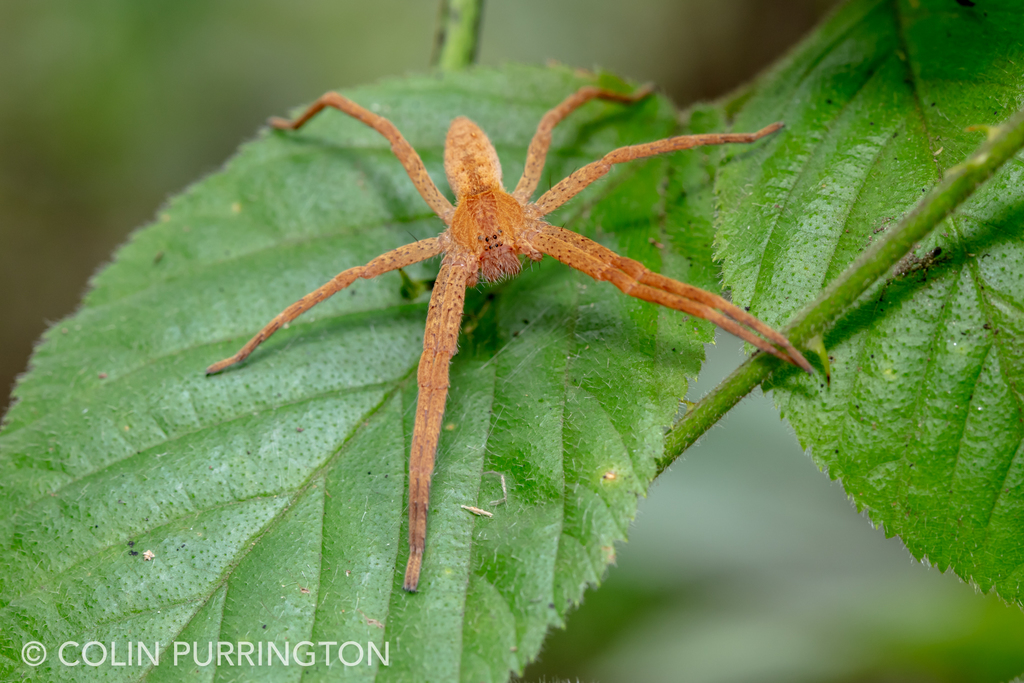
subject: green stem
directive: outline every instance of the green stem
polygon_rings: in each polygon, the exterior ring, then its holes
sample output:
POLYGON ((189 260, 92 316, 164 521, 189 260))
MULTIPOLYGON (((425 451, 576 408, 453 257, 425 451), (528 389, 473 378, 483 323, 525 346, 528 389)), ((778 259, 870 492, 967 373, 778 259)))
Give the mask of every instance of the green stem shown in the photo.
POLYGON ((442 0, 441 5, 439 28, 433 63, 444 71, 462 70, 476 62, 483 5, 483 0, 442 0))
MULTIPOLYGON (((965 162, 948 169, 942 181, 882 240, 874 244, 859 257, 811 303, 803 308, 783 330, 794 345, 800 347, 825 330, 879 278, 883 276, 1001 166, 1024 147, 1024 109, 1000 125, 989 130, 988 140, 965 162)), ((658 465, 659 474, 747 394, 766 379, 781 363, 774 358, 757 352, 689 411, 667 434, 665 453, 658 465)))

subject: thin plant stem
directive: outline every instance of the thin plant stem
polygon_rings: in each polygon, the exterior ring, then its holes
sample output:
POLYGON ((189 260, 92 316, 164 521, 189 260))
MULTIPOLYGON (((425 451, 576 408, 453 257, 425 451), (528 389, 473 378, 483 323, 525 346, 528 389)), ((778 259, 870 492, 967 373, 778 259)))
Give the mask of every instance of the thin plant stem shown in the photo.
MULTIPOLYGON (((987 128, 989 138, 966 161, 947 170, 943 179, 884 239, 875 243, 860 256, 813 301, 802 309, 782 331, 796 347, 801 347, 826 330, 874 283, 894 266, 998 169, 1024 147, 1024 109, 998 126, 987 128)), ((685 414, 667 433, 665 451, 658 464, 658 474, 663 471, 730 409, 781 365, 781 361, 762 353, 756 353, 685 414)))
POLYGON ((476 62, 483 6, 483 0, 441 0, 439 26, 432 63, 444 71, 462 70, 476 62))

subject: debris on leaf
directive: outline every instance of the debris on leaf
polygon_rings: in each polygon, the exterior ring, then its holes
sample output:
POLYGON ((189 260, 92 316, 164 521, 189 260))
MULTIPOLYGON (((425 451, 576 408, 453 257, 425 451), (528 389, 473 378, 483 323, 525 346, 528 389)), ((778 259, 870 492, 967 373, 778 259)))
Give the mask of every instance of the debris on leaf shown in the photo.
POLYGON ((489 518, 493 517, 493 513, 476 507, 464 505, 460 505, 460 507, 478 516, 484 516, 489 518))

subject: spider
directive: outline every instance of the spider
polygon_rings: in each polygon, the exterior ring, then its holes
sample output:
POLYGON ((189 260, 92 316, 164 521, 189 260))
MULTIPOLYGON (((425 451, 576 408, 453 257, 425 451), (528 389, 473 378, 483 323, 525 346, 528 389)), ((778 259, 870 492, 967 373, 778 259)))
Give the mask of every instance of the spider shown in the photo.
POLYGON ((206 373, 213 374, 241 361, 279 328, 360 278, 368 279, 444 254, 428 307, 421 360, 418 367, 418 396, 409 464, 409 554, 404 580, 405 591, 417 591, 426 537, 426 524, 431 478, 449 385, 449 364, 456 351, 467 287, 515 276, 521 269, 520 255, 536 261, 546 254, 599 280, 609 281, 626 294, 706 319, 747 341, 763 351, 811 372, 809 364, 784 336, 744 310, 711 293, 661 275, 577 233, 545 222, 543 218, 603 176, 616 164, 702 145, 753 142, 782 128, 778 122, 754 133, 685 135, 619 148, 567 176, 535 201, 531 200, 542 174, 553 128, 581 105, 595 99, 631 104, 652 93, 649 85, 629 95, 593 86, 584 86, 543 116, 528 148, 524 172, 511 194, 503 190, 501 166, 492 143, 477 125, 461 115, 451 122, 444 147, 444 170, 457 200, 454 207, 435 186, 418 154, 391 122, 335 92, 326 93, 295 120, 272 118, 269 124, 280 130, 297 130, 325 107, 333 107, 376 130, 385 137, 424 200, 447 227, 439 236, 408 244, 378 256, 365 265, 348 269, 286 308, 231 357, 210 365, 206 373))

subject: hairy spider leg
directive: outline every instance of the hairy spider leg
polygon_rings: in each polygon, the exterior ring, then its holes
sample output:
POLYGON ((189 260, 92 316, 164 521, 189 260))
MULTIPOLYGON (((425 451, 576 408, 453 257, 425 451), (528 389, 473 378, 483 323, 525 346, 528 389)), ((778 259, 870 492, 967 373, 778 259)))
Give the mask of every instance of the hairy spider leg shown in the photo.
POLYGON ((551 143, 551 134, 554 127, 579 107, 594 99, 599 99, 627 103, 633 103, 649 95, 653 90, 652 85, 647 85, 628 95, 592 86, 584 86, 550 110, 543 116, 529 145, 524 171, 512 194, 514 198, 522 204, 527 203, 532 196, 540 180, 546 160, 546 156, 551 143))
MULTIPOLYGON (((600 281, 609 281, 627 295, 655 303, 708 320, 766 352, 786 362, 790 362, 810 371, 810 367, 802 356, 786 342, 790 355, 784 354, 766 341, 707 303, 655 286, 643 284, 632 274, 619 269, 614 262, 609 262, 552 233, 541 232, 528 238, 535 249, 600 281)), ((720 309, 722 304, 731 307, 727 302, 709 293, 702 291, 704 301, 719 300, 714 305, 720 309)), ((683 285, 667 278, 662 278, 678 285, 683 285)))
POLYGON ((601 159, 582 167, 554 186, 533 204, 537 217, 543 216, 560 207, 592 183, 606 175, 613 165, 699 146, 732 143, 751 143, 784 127, 782 123, 774 123, 754 133, 728 134, 707 134, 676 136, 652 142, 622 147, 608 153, 601 159))
MULTIPOLYGON (((543 235, 573 246, 581 252, 599 261, 604 269, 595 279, 610 281, 629 295, 638 296, 632 289, 632 285, 615 271, 606 268, 617 269, 638 285, 648 286, 695 302, 702 313, 691 313, 714 323, 765 351, 810 372, 811 367, 799 351, 795 349, 786 337, 743 309, 712 293, 651 271, 639 262, 620 255, 598 243, 570 230, 543 223, 537 235, 543 235), (747 328, 752 329, 786 352, 780 355, 775 347, 754 335, 747 328), (623 289, 623 284, 631 288, 623 289)), ((546 250, 543 245, 559 250, 568 258, 579 258, 578 254, 565 250, 564 246, 550 240, 537 243, 537 236, 530 236, 530 241, 541 251, 573 267, 577 266, 546 250)), ((678 306, 664 303, 674 309, 678 306)), ((639 297, 650 300, 646 295, 639 297)))
POLYGON ((464 304, 466 286, 472 272, 459 257, 448 255, 443 261, 431 296, 425 329, 423 350, 418 369, 418 395, 409 465, 409 554, 403 587, 406 591, 413 592, 417 590, 425 545, 427 518, 431 479, 449 386, 449 365, 456 351, 464 304))
POLYGON ((411 265, 438 255, 442 252, 441 239, 434 237, 405 245, 375 258, 365 265, 351 268, 340 273, 324 285, 303 297, 288 307, 274 318, 234 355, 211 365, 206 369, 206 374, 213 374, 245 359, 263 342, 282 326, 349 285, 359 278, 371 279, 387 272, 411 265))
POLYGON ((391 144, 391 150, 402 164, 416 188, 429 206, 448 225, 454 208, 437 187, 430 177, 420 156, 394 125, 387 119, 376 114, 335 92, 328 92, 319 98, 298 118, 292 121, 276 117, 270 119, 270 124, 280 130, 297 130, 325 107, 333 107, 371 127, 385 137, 391 144))
MULTIPOLYGON (((534 236, 529 239, 542 251, 599 279, 610 280, 625 293, 681 310, 711 321, 765 351, 810 372, 810 365, 785 337, 752 315, 717 296, 700 289, 651 272, 638 262, 622 257, 590 240, 564 229, 542 223, 541 231, 555 239, 547 245, 565 257, 560 257, 542 249, 534 236), (744 325, 756 331, 785 350, 785 354, 751 332, 744 325), (593 258, 599 263, 588 263, 588 256, 593 258), (574 247, 567 250, 565 242, 574 247)), ((603 177, 616 164, 704 145, 753 142, 780 129, 783 124, 775 123, 754 133, 732 134, 708 134, 679 136, 613 150, 597 161, 583 167, 558 183, 532 205, 533 215, 538 218, 560 207, 590 184, 603 177)), ((542 170, 553 127, 586 101, 597 98, 631 102, 646 96, 651 90, 645 87, 630 97, 591 87, 585 87, 573 94, 545 115, 530 145, 526 168, 513 196, 524 202, 533 193, 542 170)))

